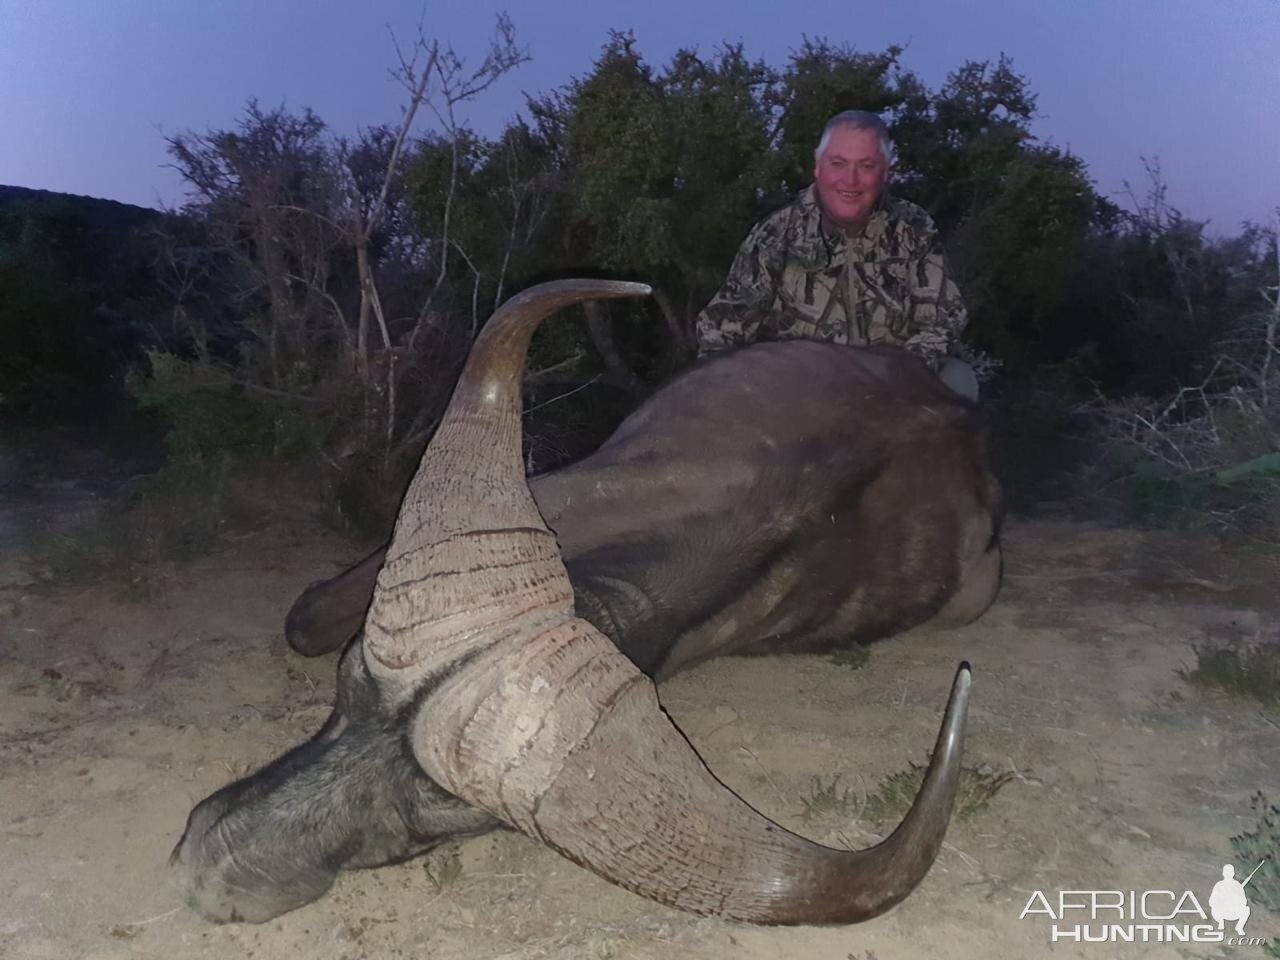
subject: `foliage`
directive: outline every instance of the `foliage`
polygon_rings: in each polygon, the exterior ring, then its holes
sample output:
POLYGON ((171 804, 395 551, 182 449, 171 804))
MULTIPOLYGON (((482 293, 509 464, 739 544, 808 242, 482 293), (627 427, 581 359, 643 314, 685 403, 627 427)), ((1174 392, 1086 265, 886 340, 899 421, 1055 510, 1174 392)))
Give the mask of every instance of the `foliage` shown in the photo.
POLYGON ((1255 700, 1270 708, 1280 706, 1280 639, 1222 644, 1208 643, 1195 646, 1197 663, 1194 669, 1181 669, 1177 672, 1182 679, 1193 685, 1222 690, 1234 698, 1255 700))
MULTIPOLYGON (((862 818, 877 823, 901 819, 909 809, 923 782, 927 767, 911 763, 909 769, 886 776, 875 793, 868 795, 861 814, 862 818)), ((1003 786, 1018 778, 1014 772, 997 773, 984 766, 962 766, 953 815, 958 819, 965 819, 985 809, 1003 786)))
POLYGON ((449 844, 430 850, 423 859, 424 873, 434 889, 438 892, 457 883, 462 878, 463 870, 460 854, 457 844, 449 844))
MULTIPOLYGON (((1280 278, 1280 247, 1274 235, 1258 232, 1251 244, 1219 260, 1232 263, 1233 288, 1243 279, 1263 301, 1266 309, 1243 310, 1228 321, 1214 319, 1212 337, 1197 326, 1205 321, 1196 304, 1204 272, 1185 265, 1178 254, 1166 254, 1166 263, 1178 264, 1176 286, 1185 292, 1184 319, 1164 325, 1174 340, 1204 340, 1198 360, 1186 360, 1187 370, 1198 371, 1201 379, 1158 399, 1134 395, 1113 399, 1099 393, 1087 408, 1094 420, 1096 434, 1110 454, 1110 466, 1120 472, 1136 514, 1144 519, 1207 518, 1226 526, 1280 538, 1280 471, 1277 467, 1280 445, 1280 278)), ((1166 243, 1157 232, 1149 242, 1166 243)), ((1171 229, 1176 235, 1183 232, 1176 222, 1171 229)), ((1214 259, 1206 253, 1199 262, 1214 259)))
POLYGON ((857 670, 867 665, 870 659, 870 652, 867 646, 860 644, 854 644, 847 647, 834 651, 828 655, 828 660, 833 664, 844 667, 850 670, 857 670))
POLYGON ((1011 160, 989 200, 958 226, 950 239, 951 263, 963 279, 966 303, 972 315, 968 336, 1016 369, 1066 356, 1081 345, 1081 323, 1076 319, 1089 317, 1078 280, 1098 202, 1079 159, 1048 147, 1026 148, 1011 160))
POLYGON ((168 418, 170 450, 187 461, 229 452, 238 458, 309 460, 325 488, 336 491, 345 516, 367 515, 385 524, 388 512, 368 503, 377 497, 394 504, 448 393, 453 376, 479 321, 475 310, 468 323, 444 308, 457 291, 448 285, 451 250, 466 258, 450 230, 449 213, 470 142, 452 120, 454 107, 478 94, 522 59, 505 18, 499 18, 492 47, 473 71, 450 49, 421 36, 396 72, 409 100, 400 125, 368 128, 353 140, 333 137, 316 114, 264 108, 252 100, 236 129, 181 134, 168 141, 175 164, 194 192, 181 223, 156 235, 156 261, 176 343, 165 353, 151 353, 149 380, 133 382, 132 394, 143 406, 168 418), (413 202, 413 183, 404 173, 408 158, 418 150, 428 171, 440 141, 416 147, 408 136, 415 115, 424 105, 442 119, 449 135, 449 176, 435 233, 423 233, 413 202))
POLYGON ((549 246, 557 255, 545 264, 550 272, 575 271, 637 277, 653 284, 666 327, 647 326, 664 334, 659 338, 631 335, 628 339, 640 356, 671 354, 658 371, 665 373, 692 355, 692 326, 696 313, 715 291, 738 243, 761 212, 757 197, 773 166, 768 98, 777 78, 763 63, 749 60, 740 46, 726 46, 708 60, 689 49, 679 50, 666 70, 656 71, 642 59, 630 34, 613 33, 589 77, 571 82, 565 90, 529 104, 544 139, 558 141, 562 212, 550 225, 560 234, 549 246))
POLYGON ((148 351, 149 371, 130 378, 129 390, 140 409, 160 414, 170 426, 165 439, 173 460, 186 463, 210 462, 228 454, 243 459, 267 459, 274 456, 293 457, 313 450, 320 439, 310 433, 321 425, 316 418, 302 415, 291 398, 253 392, 250 385, 235 382, 234 372, 210 361, 186 360, 168 352, 148 351))
POLYGON ((123 306, 139 293, 144 262, 133 233, 156 214, 121 204, 13 188, 0 188, 0 416, 25 419, 95 419, 119 401, 122 370, 137 357, 139 334, 111 304, 123 306))
POLYGON ((112 343, 89 312, 104 302, 148 332, 150 383, 134 374, 130 394, 170 424, 170 447, 178 458, 293 458, 304 461, 350 516, 385 517, 434 425, 471 341, 492 310, 515 290, 554 276, 604 275, 645 280, 655 289, 651 302, 619 302, 563 312, 538 333, 530 355, 529 403, 546 406, 530 422, 529 462, 537 468, 579 454, 645 392, 691 359, 696 315, 718 287, 748 227, 809 182, 820 129, 831 114, 853 107, 881 112, 893 133, 898 157, 890 189, 926 207, 940 227, 971 319, 965 349, 985 351, 1001 368, 992 392, 1053 380, 1059 408, 1086 382, 1097 395, 1089 410, 1144 501, 1211 500, 1229 513, 1277 481, 1266 458, 1275 452, 1275 308, 1258 309, 1257 291, 1275 284, 1270 232, 1254 227, 1220 240, 1171 206, 1153 160, 1151 187, 1124 212, 1095 191, 1084 160, 1031 134, 1037 101, 1030 80, 1007 58, 961 63, 936 90, 903 66, 901 47, 867 51, 806 37, 782 66, 767 65, 739 45, 677 50, 665 65, 648 62, 631 32, 613 32, 586 74, 527 101, 527 111, 491 139, 465 127, 458 110, 525 58, 502 17, 489 49, 472 69, 449 47, 420 35, 392 70, 407 98, 401 120, 339 138, 314 113, 250 103, 236 126, 171 137, 170 152, 191 193, 182 213, 146 221, 147 241, 130 255, 150 264, 150 280, 138 284, 136 269, 88 269, 103 254, 98 213, 79 221, 52 210, 22 214, 0 193, 1 410, 35 409, 97 378, 119 384, 139 345, 112 343))
POLYGON ((891 128, 899 144, 901 190, 932 213, 942 230, 947 233, 984 209, 1004 191, 1012 167, 1021 160, 1025 151, 1057 152, 1044 147, 1034 148, 1029 126, 1037 103, 1026 78, 1016 72, 1009 58, 1002 56, 994 67, 987 61, 968 61, 952 73, 935 96, 919 89, 905 102, 902 114, 891 128))
MULTIPOLYGON (((835 775, 826 783, 819 775, 811 778, 809 794, 802 798, 802 815, 806 820, 831 816, 854 817, 873 823, 900 820, 911 807, 923 781, 928 766, 911 763, 908 769, 884 777, 876 792, 864 795, 839 785, 840 775, 835 775)), ((958 819, 965 819, 983 810, 1004 785, 1018 778, 1013 772, 996 773, 984 766, 964 766, 961 770, 953 814, 958 819)))
POLYGON ((806 820, 834 816, 845 818, 855 815, 861 804, 861 799, 857 792, 850 788, 839 787, 840 774, 831 776, 830 782, 824 782, 820 775, 811 778, 809 795, 801 798, 802 808, 801 816, 806 820))

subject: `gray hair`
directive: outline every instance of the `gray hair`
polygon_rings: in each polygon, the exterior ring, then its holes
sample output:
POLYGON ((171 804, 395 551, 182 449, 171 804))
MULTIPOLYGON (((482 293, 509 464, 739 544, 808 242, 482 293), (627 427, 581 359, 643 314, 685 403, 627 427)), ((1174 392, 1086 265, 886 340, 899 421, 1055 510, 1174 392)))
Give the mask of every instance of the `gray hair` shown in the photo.
POLYGON ((846 128, 858 130, 869 130, 876 134, 886 163, 891 167, 895 160, 895 149, 887 127, 882 119, 877 114, 859 110, 847 110, 835 115, 827 121, 815 152, 815 163, 819 161, 827 148, 832 134, 837 128, 846 128))

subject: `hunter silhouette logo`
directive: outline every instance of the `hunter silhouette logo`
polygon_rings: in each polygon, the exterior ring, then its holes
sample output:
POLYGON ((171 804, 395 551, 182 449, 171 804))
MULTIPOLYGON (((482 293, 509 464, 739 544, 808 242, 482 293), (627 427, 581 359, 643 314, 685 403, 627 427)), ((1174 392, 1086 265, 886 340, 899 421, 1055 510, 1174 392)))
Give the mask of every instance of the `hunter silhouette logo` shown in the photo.
POLYGON ((1207 902, 1207 911, 1191 890, 1157 889, 1144 890, 1066 889, 1047 895, 1042 891, 1033 891, 1018 919, 1041 917, 1050 922, 1050 942, 1071 941, 1079 943, 1224 943, 1232 945, 1262 945, 1266 938, 1245 936, 1245 925, 1251 915, 1246 887, 1265 863, 1264 858, 1242 882, 1235 879, 1235 867, 1229 863, 1222 867, 1222 878, 1214 886, 1207 902), (1226 929, 1227 922, 1234 923, 1234 933, 1226 929))
POLYGON ((1264 858, 1242 883, 1234 879, 1234 866, 1226 863, 1222 869, 1222 878, 1214 887, 1210 895, 1209 902, 1210 913, 1220 930, 1224 927, 1226 921, 1236 921, 1235 931, 1238 936, 1244 936, 1244 927, 1250 913, 1247 897, 1244 889, 1266 860, 1264 858))

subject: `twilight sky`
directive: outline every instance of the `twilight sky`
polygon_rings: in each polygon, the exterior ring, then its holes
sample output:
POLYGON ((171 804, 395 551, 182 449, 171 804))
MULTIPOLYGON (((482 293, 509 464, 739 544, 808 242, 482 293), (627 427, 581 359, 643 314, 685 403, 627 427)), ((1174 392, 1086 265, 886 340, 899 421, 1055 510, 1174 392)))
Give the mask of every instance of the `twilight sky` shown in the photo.
POLYGON ((468 107, 465 115, 481 133, 494 134, 523 107, 523 92, 542 93, 588 71, 610 28, 634 29, 641 54, 660 66, 682 45, 712 52, 721 40, 744 42, 747 54, 781 66, 803 36, 824 37, 873 53, 895 43, 908 47, 903 62, 933 88, 964 61, 1010 55, 1039 98, 1036 134, 1083 157, 1101 191, 1127 206, 1123 183, 1145 186, 1140 156, 1159 157, 1173 204, 1195 218, 1212 219, 1212 233, 1232 234, 1243 219, 1266 220, 1280 203, 1280 0, 899 0, 895 3, 815 0, 625 0, 368 0, 340 5, 294 0, 0 0, 0 183, 57 190, 154 206, 183 200, 181 180, 166 167, 165 134, 233 126, 247 98, 256 97, 267 106, 311 107, 339 133, 398 118, 403 91, 386 77, 394 58, 389 28, 407 44, 422 18, 428 34, 449 42, 471 63, 479 61, 498 11, 507 10, 532 59, 468 107))

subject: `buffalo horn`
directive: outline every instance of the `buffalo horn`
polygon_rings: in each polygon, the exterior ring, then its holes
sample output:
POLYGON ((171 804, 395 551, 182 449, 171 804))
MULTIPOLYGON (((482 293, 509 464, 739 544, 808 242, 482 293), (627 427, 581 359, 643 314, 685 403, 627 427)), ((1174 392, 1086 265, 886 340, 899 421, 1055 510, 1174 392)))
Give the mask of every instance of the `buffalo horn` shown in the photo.
POLYGON ((530 337, 539 322, 558 308, 588 299, 645 295, 649 288, 639 284, 578 280, 542 284, 513 297, 490 319, 477 340, 450 404, 407 493, 365 625, 365 659, 390 698, 401 701, 410 718, 410 743, 422 769, 442 786, 607 879, 648 898, 691 912, 756 923, 783 924, 850 923, 875 916, 902 900, 928 872, 943 841, 957 786, 970 681, 967 663, 958 670, 927 774, 912 809, 888 839, 861 852, 827 848, 789 832, 758 813, 714 777, 660 707, 654 685, 602 633, 574 615, 572 590, 553 535, 543 522, 525 482, 521 453, 521 378, 530 337))

